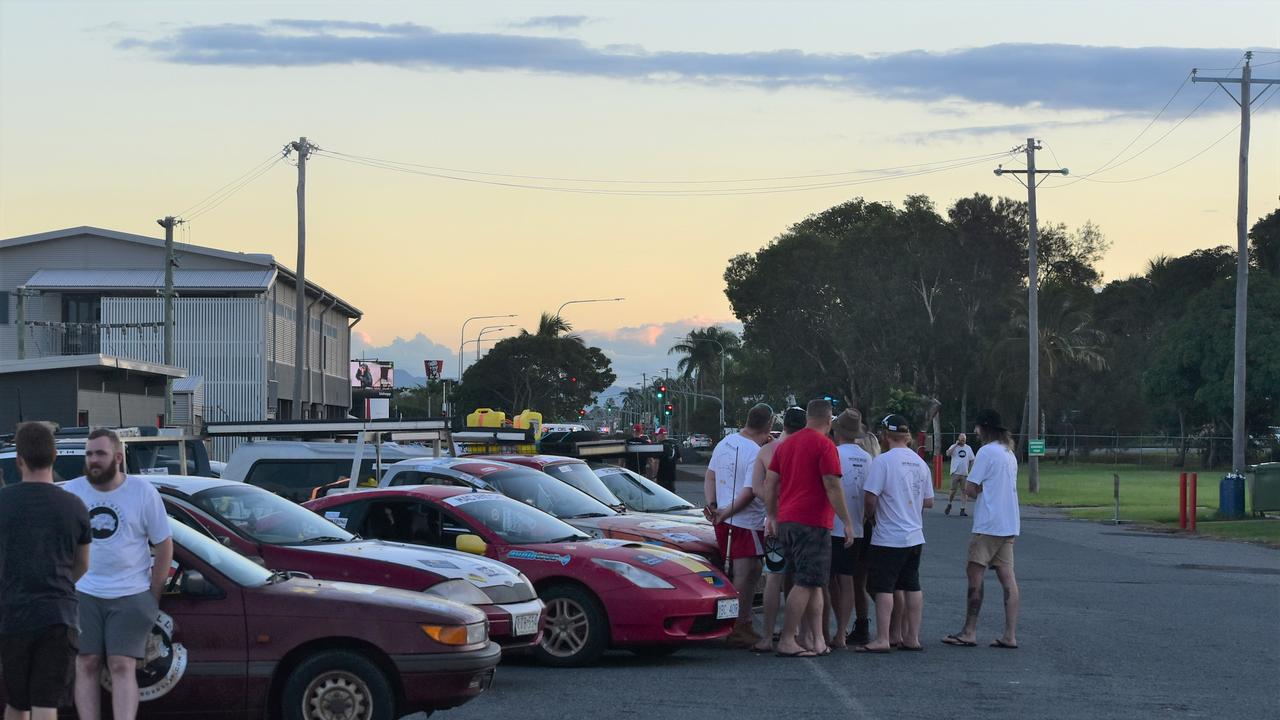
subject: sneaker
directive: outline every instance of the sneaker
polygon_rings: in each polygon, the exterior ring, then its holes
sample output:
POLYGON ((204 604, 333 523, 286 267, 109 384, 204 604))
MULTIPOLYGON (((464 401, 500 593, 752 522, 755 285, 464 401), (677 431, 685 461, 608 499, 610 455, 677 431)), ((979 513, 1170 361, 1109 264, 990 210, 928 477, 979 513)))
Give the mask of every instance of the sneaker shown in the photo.
POLYGON ((949 515, 951 511, 953 505, 949 504, 945 507, 944 511, 944 515, 949 515))
POLYGON ((869 620, 856 620, 854 628, 847 636, 846 641, 849 646, 858 646, 865 645, 870 641, 869 632, 869 620))
POLYGON ((959 516, 964 517, 968 516, 964 508, 963 507, 960 511, 959 516))
POLYGON ((727 644, 731 647, 749 648, 761 641, 761 636, 756 633, 750 625, 736 625, 731 633, 725 639, 727 644))

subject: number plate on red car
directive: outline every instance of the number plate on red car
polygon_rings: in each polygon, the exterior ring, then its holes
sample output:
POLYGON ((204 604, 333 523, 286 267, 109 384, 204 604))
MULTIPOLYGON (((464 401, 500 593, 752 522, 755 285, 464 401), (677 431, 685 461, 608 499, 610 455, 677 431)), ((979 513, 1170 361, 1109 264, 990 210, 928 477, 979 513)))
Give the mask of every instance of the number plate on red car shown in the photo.
POLYGON ((539 628, 539 613, 533 613, 514 616, 514 635, 521 636, 535 634, 539 628))
POLYGON ((716 619, 720 620, 739 617, 739 599, 733 598, 731 599, 721 599, 717 601, 716 615, 716 619))

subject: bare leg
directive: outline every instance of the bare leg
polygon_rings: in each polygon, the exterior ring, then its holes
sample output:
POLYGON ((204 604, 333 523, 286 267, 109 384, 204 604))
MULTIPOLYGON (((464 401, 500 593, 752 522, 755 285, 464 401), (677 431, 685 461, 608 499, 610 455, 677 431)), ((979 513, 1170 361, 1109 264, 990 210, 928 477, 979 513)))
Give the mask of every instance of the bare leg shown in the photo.
POLYGON ((826 645, 831 645, 833 636, 828 616, 834 614, 838 595, 838 590, 833 581, 827 585, 822 587, 821 595, 822 595, 824 611, 821 618, 820 623, 821 633, 826 645))
POLYGON ((995 571, 1004 591, 1005 627, 1001 641, 1008 645, 1017 646, 1016 630, 1020 603, 1020 593, 1016 580, 1013 567, 1009 566, 996 566, 995 571))
POLYGON ((103 656, 80 655, 76 659, 76 674, 74 690, 75 704, 79 720, 99 720, 101 716, 100 700, 101 696, 100 677, 103 664, 103 656))
POLYGON ((986 568, 979 564, 970 562, 967 566, 968 589, 967 593, 966 616, 963 630, 955 637, 967 641, 975 641, 977 624, 983 600, 984 590, 984 576, 986 568))
POLYGON ((919 632, 922 622, 923 600, 923 591, 913 591, 903 593, 905 601, 904 623, 902 643, 904 647, 916 648, 920 647, 919 632))
POLYGON ((814 587, 806 612, 809 619, 810 634, 805 645, 818 654, 825 653, 829 649, 823 633, 826 616, 826 610, 825 593, 814 587))
POLYGON ((891 615, 890 628, 890 641, 892 645, 901 645, 903 640, 904 626, 904 617, 906 610, 905 592, 896 590, 893 594, 894 598, 893 611, 891 615))
POLYGON ((6 704, 4 711, 4 720, 29 720, 29 712, 16 709, 6 704))
POLYGON ((738 589, 739 597, 739 608, 738 625, 751 629, 753 620, 752 609, 756 587, 757 587, 762 567, 760 558, 746 558, 733 560, 734 584, 738 589))
POLYGON ((109 656, 107 661, 112 680, 112 704, 113 720, 136 720, 139 698, 136 674, 137 662, 135 658, 119 656, 109 656))
POLYGON ((837 575, 832 585, 835 596, 836 633, 833 637, 835 641, 833 645, 841 648, 845 647, 845 639, 849 629, 849 623, 854 610, 856 600, 855 596, 854 579, 852 575, 837 575))
POLYGON ((787 596, 784 611, 783 627, 777 647, 778 652, 786 654, 797 654, 807 650, 797 642, 797 633, 810 605, 811 597, 818 589, 796 585, 787 596))
POLYGON ((884 650, 890 648, 889 629, 891 622, 891 617, 894 611, 894 593, 877 593, 874 598, 876 606, 876 636, 866 647, 873 650, 884 650))
POLYGON ((772 637, 777 628, 777 617, 781 601, 784 582, 784 576, 780 573, 770 573, 765 575, 765 588, 763 602, 763 616, 762 639, 754 647, 755 651, 766 652, 772 650, 772 637))

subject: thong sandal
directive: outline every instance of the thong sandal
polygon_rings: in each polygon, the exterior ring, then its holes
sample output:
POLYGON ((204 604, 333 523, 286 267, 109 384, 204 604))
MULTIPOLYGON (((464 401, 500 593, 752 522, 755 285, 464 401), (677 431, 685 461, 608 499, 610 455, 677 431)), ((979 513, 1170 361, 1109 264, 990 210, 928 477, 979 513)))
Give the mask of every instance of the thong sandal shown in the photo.
POLYGON ((988 647, 1014 650, 1018 649, 1018 645, 1009 644, 998 638, 993 642, 988 647))
POLYGON ((786 658, 807 658, 818 657, 812 650, 805 649, 800 651, 792 653, 775 652, 775 657, 786 658))
POLYGON ((875 649, 864 645, 853 648, 855 653, 870 654, 889 654, 892 650, 888 648, 875 649))
POLYGON ((945 644, 960 647, 976 647, 977 643, 973 641, 964 640, 955 635, 948 635, 942 639, 942 643, 945 644))

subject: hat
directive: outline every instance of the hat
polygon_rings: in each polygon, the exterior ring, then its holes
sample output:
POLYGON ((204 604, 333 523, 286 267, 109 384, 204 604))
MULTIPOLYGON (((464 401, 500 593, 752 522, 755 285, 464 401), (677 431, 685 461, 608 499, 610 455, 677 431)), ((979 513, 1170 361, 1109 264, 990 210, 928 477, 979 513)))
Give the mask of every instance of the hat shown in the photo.
POLYGON ((861 416, 857 410, 853 409, 847 409, 836 417, 833 423, 833 428, 836 434, 842 437, 851 439, 855 439, 861 436, 863 430, 861 416))
POLYGON ((906 433, 910 432, 909 422, 904 416, 897 414, 891 414, 882 419, 881 426, 885 429, 891 432, 906 433))
POLYGON ((765 556, 764 557, 764 563, 768 571, 772 573, 779 573, 784 571, 786 567, 786 560, 781 543, 776 537, 766 536, 764 543, 765 556))
POLYGON ((997 431, 1004 431, 1007 429, 1003 426, 1002 419, 997 411, 989 409, 984 409, 977 412, 976 424, 997 431))
POLYGON ((797 406, 793 406, 786 409, 783 414, 783 425, 784 429, 793 432, 805 427, 807 423, 807 415, 805 409, 797 406))

